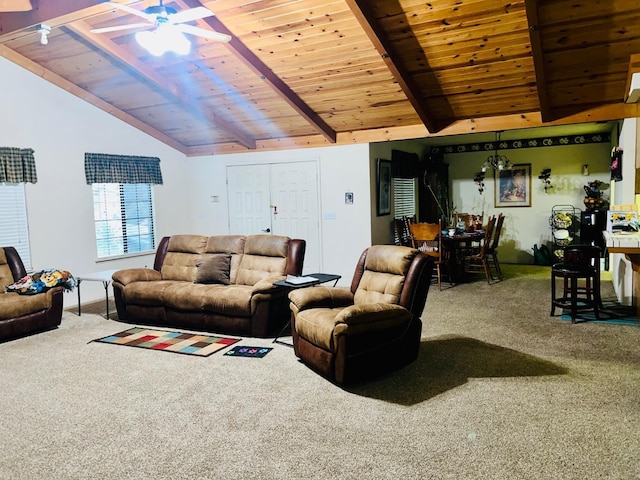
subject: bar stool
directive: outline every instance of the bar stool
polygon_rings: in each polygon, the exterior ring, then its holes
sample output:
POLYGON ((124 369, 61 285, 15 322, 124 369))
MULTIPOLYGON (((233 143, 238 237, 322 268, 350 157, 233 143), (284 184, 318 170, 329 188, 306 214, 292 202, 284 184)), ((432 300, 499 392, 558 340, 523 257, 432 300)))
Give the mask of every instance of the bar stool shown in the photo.
POLYGON ((600 292, 600 247, 589 245, 575 245, 565 248, 563 262, 552 265, 551 273, 551 316, 554 316, 556 308, 569 308, 571 313, 571 320, 574 324, 578 310, 594 310, 595 319, 599 319, 599 308, 603 308, 600 292), (556 297, 556 278, 563 278, 564 282, 562 297, 556 297), (585 281, 585 287, 577 285, 580 279, 585 281))

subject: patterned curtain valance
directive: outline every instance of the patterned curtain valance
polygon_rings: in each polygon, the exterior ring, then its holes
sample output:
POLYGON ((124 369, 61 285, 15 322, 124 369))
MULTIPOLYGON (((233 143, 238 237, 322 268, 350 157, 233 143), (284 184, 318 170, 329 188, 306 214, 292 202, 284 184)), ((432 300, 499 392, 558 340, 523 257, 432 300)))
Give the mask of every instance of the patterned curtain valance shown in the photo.
POLYGON ((9 183, 37 183, 37 178, 35 161, 33 149, 25 148, 0 147, 0 182, 9 183))
POLYGON ((100 183, 149 184, 163 184, 162 174, 160 168, 160 159, 156 157, 133 156, 92 153, 85 153, 85 174, 87 184, 100 183))

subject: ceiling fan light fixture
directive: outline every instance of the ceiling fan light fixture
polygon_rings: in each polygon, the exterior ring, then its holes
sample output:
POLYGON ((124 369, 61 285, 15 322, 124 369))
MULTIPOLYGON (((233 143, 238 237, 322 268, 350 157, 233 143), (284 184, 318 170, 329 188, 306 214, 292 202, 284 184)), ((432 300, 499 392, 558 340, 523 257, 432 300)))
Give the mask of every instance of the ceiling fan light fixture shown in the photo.
POLYGON ((43 45, 47 45, 49 40, 48 39, 48 35, 49 35, 51 31, 51 27, 49 25, 43 24, 39 24, 37 27, 37 31, 40 35, 40 43, 43 45))
POLYGON ((192 45, 183 33, 169 25, 163 25, 152 31, 142 31, 135 34, 136 41, 151 54, 158 57, 169 51, 172 51, 179 55, 185 55, 189 53, 192 45))

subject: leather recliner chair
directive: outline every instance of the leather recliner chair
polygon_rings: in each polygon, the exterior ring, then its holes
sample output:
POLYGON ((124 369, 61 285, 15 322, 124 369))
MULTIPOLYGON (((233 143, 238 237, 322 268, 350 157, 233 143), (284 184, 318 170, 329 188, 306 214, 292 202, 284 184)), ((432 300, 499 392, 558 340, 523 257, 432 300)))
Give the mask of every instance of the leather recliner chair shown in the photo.
POLYGON ((18 253, 14 247, 0 247, 0 341, 6 340, 57 327, 61 322, 63 310, 63 286, 54 287, 44 292, 33 295, 20 295, 14 292, 5 293, 5 288, 26 276, 26 271, 23 263, 18 253))
POLYGON ((290 307, 292 314, 292 333, 295 354, 308 366, 337 384, 352 383, 403 367, 416 360, 419 351, 422 323, 420 318, 426 302, 433 268, 433 260, 427 255, 409 247, 386 245, 375 245, 365 250, 358 261, 350 288, 318 286, 294 290, 289 293, 290 307))

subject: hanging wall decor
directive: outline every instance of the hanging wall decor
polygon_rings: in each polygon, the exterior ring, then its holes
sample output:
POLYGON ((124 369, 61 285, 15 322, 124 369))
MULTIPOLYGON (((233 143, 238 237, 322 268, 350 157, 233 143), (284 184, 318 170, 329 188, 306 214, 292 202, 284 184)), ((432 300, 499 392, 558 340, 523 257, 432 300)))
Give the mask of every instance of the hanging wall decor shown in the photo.
POLYGON ((495 207, 531 207, 531 164, 515 164, 508 170, 495 170, 495 207))
POLYGON ((611 154, 611 163, 610 167, 611 173, 611 181, 622 181, 622 161, 623 151, 622 147, 613 147, 611 154))

